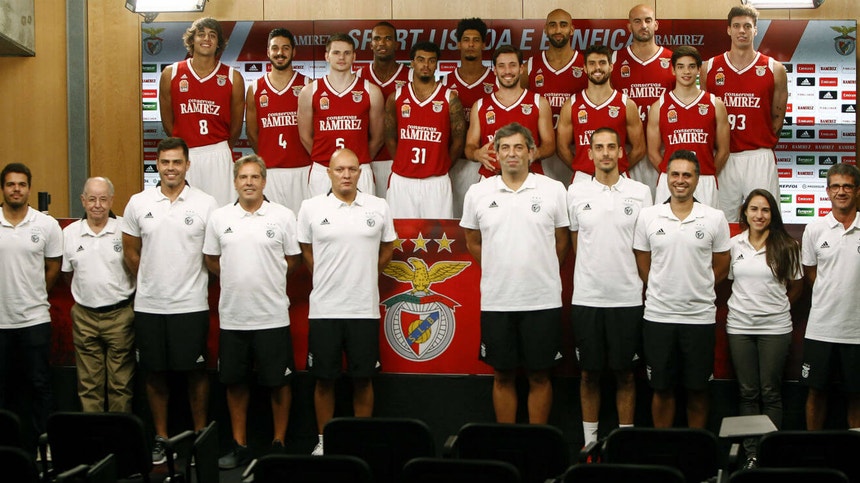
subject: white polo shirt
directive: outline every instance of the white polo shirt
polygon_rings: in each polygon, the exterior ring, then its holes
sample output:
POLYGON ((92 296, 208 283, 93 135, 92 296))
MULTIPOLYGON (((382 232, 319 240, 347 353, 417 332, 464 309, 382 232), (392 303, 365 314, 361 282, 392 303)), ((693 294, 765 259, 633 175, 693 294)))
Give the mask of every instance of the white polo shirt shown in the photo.
POLYGON ((568 190, 567 201, 571 232, 578 232, 572 304, 593 307, 633 307, 642 305, 642 282, 639 276, 633 249, 633 239, 636 220, 642 208, 652 205, 651 190, 642 183, 622 176, 612 187, 599 183, 594 177, 586 182, 571 184, 568 190))
POLYGON ((857 294, 857 289, 860 285, 860 216, 856 217, 853 224, 847 230, 830 213, 823 218, 813 221, 807 225, 802 238, 802 265, 807 266, 817 266, 817 275, 813 287, 812 298, 805 338, 827 342, 851 344, 860 344, 860 298, 857 294))
POLYGON ((24 219, 16 227, 7 221, 0 210, 0 329, 11 329, 24 328, 50 322, 49 304, 46 287, 45 272, 45 258, 62 257, 62 231, 54 218, 29 207, 24 219))
POLYGON ((481 311, 528 311, 555 308, 562 306, 559 262, 556 250, 555 229, 569 227, 565 188, 561 183, 546 176, 530 173, 520 188, 514 191, 507 187, 499 175, 487 178, 471 186, 466 194, 460 226, 469 229, 480 230, 482 240, 480 289, 481 291, 481 311))
POLYGON ((695 202, 691 213, 682 221, 674 215, 668 202, 643 209, 637 221, 634 238, 634 249, 651 252, 651 262, 645 302, 644 317, 647 321, 657 322, 691 324, 715 324, 715 282, 712 263, 712 254, 730 251, 730 234, 728 224, 722 211, 695 202))
MULTIPOLYGON (((786 286, 778 281, 767 263, 766 246, 757 251, 749 242, 749 231, 747 230, 731 239, 731 261, 729 278, 734 280, 732 286, 732 294, 728 301, 727 333, 734 334, 774 335, 790 333, 792 329, 792 323, 786 286)), ((791 280, 797 280, 803 277, 799 266, 797 272, 791 275, 791 280)))
POLYGON ((344 203, 331 193, 316 196, 303 201, 298 216, 298 242, 312 245, 314 258, 313 277, 313 286, 309 299, 309 319, 322 318, 379 318, 378 264, 380 244, 384 242, 393 242, 397 237, 388 205, 385 200, 359 191, 352 205, 344 203))
POLYGON ((156 314, 177 314, 203 311, 208 310, 208 273, 204 265, 202 249, 208 216, 217 208, 216 199, 196 188, 187 185, 173 203, 165 196, 159 187, 145 190, 132 196, 126 207, 123 219, 122 232, 140 238, 142 243, 135 304, 135 311, 156 314))
POLYGON ((203 253, 207 255, 220 256, 220 290, 219 311, 221 328, 231 330, 258 330, 288 326, 290 322, 288 309, 290 304, 286 291, 287 264, 285 256, 301 254, 296 235, 296 224, 294 212, 279 204, 265 201, 255 213, 249 213, 236 203, 219 208, 213 212, 208 221, 203 253))
POLYGON ((64 242, 62 272, 74 272, 71 287, 73 298, 78 304, 90 308, 97 308, 116 304, 128 299, 135 292, 135 280, 125 266, 121 229, 122 217, 108 219, 104 228, 98 233, 94 233, 85 219, 75 221, 63 230, 64 242))

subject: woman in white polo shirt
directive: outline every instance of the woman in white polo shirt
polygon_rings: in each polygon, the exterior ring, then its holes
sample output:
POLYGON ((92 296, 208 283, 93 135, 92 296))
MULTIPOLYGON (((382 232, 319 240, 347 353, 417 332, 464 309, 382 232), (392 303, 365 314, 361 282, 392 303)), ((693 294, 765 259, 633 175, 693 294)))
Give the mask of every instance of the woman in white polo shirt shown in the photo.
MULTIPOLYGON (((791 341, 792 322, 790 312, 790 303, 796 300, 802 289, 799 243, 784 229, 779 206, 771 193, 763 189, 756 189, 750 193, 741 207, 739 219, 744 231, 731 239, 731 262, 729 278, 733 280, 732 294, 728 302, 727 328, 729 347, 739 386, 740 398, 740 415, 766 414, 780 428, 782 420, 781 385, 785 362, 791 341)), ((747 438, 744 442, 747 459, 745 468, 756 467, 756 438, 747 438)))

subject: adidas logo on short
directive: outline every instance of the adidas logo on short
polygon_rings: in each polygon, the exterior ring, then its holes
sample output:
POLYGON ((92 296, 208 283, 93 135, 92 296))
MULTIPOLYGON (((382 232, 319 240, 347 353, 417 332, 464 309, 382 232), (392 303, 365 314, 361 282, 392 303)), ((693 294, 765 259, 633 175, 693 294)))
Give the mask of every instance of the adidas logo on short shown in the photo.
POLYGON ((288 367, 287 367, 284 373, 284 376, 289 376, 292 372, 290 368, 288 367))
POLYGON ((563 355, 559 352, 558 351, 554 357, 554 360, 558 360, 562 359, 563 355))
POLYGON ((205 362, 205 360, 202 354, 201 355, 200 354, 195 362, 197 363, 201 363, 205 362))

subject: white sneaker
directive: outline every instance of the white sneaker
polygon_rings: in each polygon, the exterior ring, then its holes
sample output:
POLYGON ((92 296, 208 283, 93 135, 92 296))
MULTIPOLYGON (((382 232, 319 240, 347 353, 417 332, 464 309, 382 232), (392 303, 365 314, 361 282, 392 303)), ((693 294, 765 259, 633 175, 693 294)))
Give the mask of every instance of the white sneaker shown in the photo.
POLYGON ((324 455, 324 452, 323 441, 319 441, 312 452, 311 455, 316 456, 320 456, 324 455))

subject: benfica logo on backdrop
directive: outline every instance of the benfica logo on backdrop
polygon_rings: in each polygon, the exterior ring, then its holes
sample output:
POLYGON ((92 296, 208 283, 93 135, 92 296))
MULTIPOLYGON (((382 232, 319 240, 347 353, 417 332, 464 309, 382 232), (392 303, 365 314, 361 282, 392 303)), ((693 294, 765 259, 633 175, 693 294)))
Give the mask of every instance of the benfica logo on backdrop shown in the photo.
POLYGON ((382 273, 401 282, 410 282, 414 289, 396 295, 381 302, 387 308, 384 323, 384 334, 392 349, 407 360, 421 362, 430 360, 440 355, 449 347, 455 332, 455 319, 454 312, 459 303, 441 294, 429 290, 430 285, 456 276, 469 266, 472 262, 446 261, 436 262, 429 267, 421 258, 409 257, 408 263, 395 260, 390 262, 382 273))
POLYGON ((835 27, 831 26, 831 29, 843 35, 834 38, 834 46, 836 51, 841 55, 849 55, 854 52, 856 45, 856 38, 850 36, 849 34, 856 31, 856 27, 849 27, 845 26, 835 27))
POLYGON ((141 29, 143 33, 148 34, 148 36, 142 39, 143 47, 148 54, 154 56, 160 53, 163 47, 163 39, 157 36, 166 29, 162 28, 144 28, 141 29))

